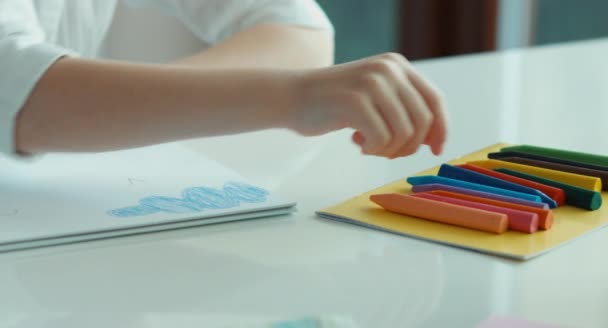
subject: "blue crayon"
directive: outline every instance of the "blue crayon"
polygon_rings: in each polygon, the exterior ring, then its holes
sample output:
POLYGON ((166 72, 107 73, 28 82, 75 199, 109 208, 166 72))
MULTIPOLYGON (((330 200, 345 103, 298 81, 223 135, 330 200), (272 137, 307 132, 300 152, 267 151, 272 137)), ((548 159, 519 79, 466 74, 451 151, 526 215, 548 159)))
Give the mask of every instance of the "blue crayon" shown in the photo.
POLYGON ((515 198, 502 195, 484 192, 479 191, 470 189, 444 185, 438 184, 426 184, 422 185, 413 186, 411 189, 413 193, 428 192, 439 190, 446 191, 484 198, 513 203, 537 208, 545 209, 549 209, 548 205, 544 203, 524 200, 519 198, 515 198))
POLYGON ((485 192, 527 200, 537 202, 541 202, 540 196, 527 194, 509 190, 474 183, 442 177, 431 175, 427 175, 425 176, 416 176, 407 178, 407 182, 412 185, 437 184, 441 184, 485 192))
POLYGON ((500 179, 466 169, 446 164, 442 164, 439 171, 438 175, 442 177, 454 179, 504 189, 510 190, 527 194, 530 194, 539 196, 542 202, 548 204, 550 208, 557 208, 557 202, 544 193, 536 189, 500 179))

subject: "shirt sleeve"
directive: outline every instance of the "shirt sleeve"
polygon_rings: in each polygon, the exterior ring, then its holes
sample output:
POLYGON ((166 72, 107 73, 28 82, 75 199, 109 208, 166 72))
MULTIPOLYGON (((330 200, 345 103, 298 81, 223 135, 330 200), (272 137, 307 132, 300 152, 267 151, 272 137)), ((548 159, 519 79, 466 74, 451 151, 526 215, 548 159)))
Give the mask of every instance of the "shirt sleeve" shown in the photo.
POLYGON ((132 6, 143 6, 150 5, 178 18, 203 41, 212 44, 219 42, 237 32, 261 23, 275 23, 295 25, 310 28, 327 30, 333 33, 333 27, 329 19, 315 0, 173 0, 125 0, 132 6))
POLYGON ((0 152, 11 156, 18 157, 15 151, 15 125, 17 114, 25 102, 38 81, 47 69, 59 58, 70 52, 57 46, 44 42, 44 33, 39 25, 37 16, 31 0, 5 0, 0 2, 0 148, 0 152))

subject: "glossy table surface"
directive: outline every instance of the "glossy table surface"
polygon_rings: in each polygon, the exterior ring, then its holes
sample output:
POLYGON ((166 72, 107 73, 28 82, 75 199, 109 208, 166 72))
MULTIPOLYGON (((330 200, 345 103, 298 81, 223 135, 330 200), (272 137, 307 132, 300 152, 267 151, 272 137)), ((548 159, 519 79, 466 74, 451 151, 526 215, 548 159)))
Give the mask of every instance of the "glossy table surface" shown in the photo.
POLYGON ((444 91, 451 116, 450 141, 443 156, 435 157, 425 148, 411 157, 392 160, 362 156, 349 140, 349 130, 315 138, 305 138, 283 131, 268 131, 187 142, 183 144, 239 171, 242 175, 298 202, 298 213, 287 216, 209 226, 0 254, 0 327, 253 327, 262 323, 306 317, 336 318, 349 327, 473 327, 496 315, 574 327, 608 327, 608 230, 601 230, 533 260, 518 262, 318 218, 314 211, 496 142, 535 144, 608 154, 608 139, 605 135, 608 117, 608 40, 596 40, 524 50, 416 62, 417 67, 444 91))

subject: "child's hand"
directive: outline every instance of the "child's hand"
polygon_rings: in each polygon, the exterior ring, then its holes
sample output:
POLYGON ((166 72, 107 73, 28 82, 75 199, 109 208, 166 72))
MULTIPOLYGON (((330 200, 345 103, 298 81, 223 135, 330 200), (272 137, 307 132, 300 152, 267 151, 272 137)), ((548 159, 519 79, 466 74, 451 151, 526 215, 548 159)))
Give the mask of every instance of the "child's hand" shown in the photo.
POLYGON ((295 101, 288 126, 302 135, 318 135, 345 128, 354 128, 353 141, 361 146, 363 153, 393 158, 409 155, 417 151, 421 144, 428 144, 436 156, 442 152, 447 132, 446 116, 441 97, 435 88, 415 71, 410 63, 400 54, 385 54, 354 62, 340 65, 324 69, 309 71, 298 77, 294 87, 295 101))

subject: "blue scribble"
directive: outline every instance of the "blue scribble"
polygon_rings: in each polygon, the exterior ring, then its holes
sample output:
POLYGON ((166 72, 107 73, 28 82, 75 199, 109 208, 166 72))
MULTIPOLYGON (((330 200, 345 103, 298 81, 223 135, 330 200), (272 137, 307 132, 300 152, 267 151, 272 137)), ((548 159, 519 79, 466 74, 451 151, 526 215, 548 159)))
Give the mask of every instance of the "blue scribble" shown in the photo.
POLYGON ((224 185, 224 190, 226 194, 235 199, 245 202, 255 203, 256 202, 264 202, 269 193, 265 190, 261 188, 254 186, 242 183, 233 182, 229 182, 224 185))
POLYGON ((112 210, 108 212, 109 215, 117 217, 130 217, 141 216, 159 212, 159 210, 148 206, 139 205, 139 206, 126 207, 112 210))
POLYGON ((156 209, 161 212, 170 213, 191 213, 200 211, 200 207, 196 204, 180 198, 167 197, 157 196, 150 196, 144 198, 139 201, 140 205, 144 206, 148 206, 156 209))
POLYGON ((187 189, 182 193, 183 199, 192 203, 196 204, 202 208, 215 209, 222 209, 231 208, 239 205, 239 199, 231 198, 225 191, 207 187, 195 187, 187 189))
POLYGON ((111 216, 124 218, 142 216, 157 213, 191 213, 200 212, 206 209, 224 209, 236 207, 243 203, 257 203, 266 201, 269 192, 261 188, 244 183, 234 182, 229 182, 224 184, 222 190, 209 187, 194 187, 185 189, 182 193, 182 198, 159 196, 150 196, 142 198, 137 205, 111 210, 107 212, 111 216))

